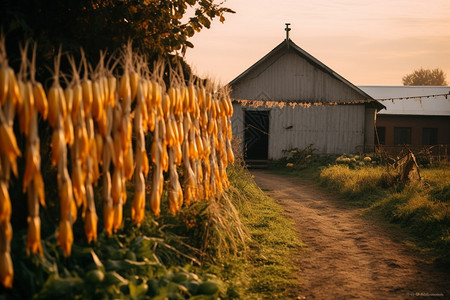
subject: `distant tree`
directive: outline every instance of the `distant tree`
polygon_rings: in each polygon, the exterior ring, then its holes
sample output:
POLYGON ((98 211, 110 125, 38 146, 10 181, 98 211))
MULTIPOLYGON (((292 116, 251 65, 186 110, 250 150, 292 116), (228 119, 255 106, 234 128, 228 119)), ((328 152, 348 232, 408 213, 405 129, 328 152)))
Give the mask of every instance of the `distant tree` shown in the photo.
POLYGON ((447 85, 446 79, 446 75, 442 70, 438 68, 434 69, 426 69, 420 68, 419 70, 415 70, 413 73, 406 75, 402 77, 403 85, 408 86, 443 86, 447 85))

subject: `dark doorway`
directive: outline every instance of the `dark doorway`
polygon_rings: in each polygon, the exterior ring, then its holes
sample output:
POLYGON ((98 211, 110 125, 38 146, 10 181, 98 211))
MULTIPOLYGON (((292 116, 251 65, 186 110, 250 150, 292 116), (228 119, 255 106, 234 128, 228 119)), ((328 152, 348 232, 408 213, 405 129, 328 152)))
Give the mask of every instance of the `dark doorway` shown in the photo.
POLYGON ((245 159, 258 160, 264 160, 268 159, 268 143, 269 121, 269 111, 245 111, 245 153, 244 155, 245 159))

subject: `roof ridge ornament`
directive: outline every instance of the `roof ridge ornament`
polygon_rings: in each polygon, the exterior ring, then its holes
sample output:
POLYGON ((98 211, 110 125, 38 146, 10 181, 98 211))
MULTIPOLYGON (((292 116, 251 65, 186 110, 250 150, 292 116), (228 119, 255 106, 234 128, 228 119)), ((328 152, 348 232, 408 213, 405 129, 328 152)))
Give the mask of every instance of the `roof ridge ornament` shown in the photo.
POLYGON ((289 39, 289 31, 292 29, 288 27, 292 24, 288 23, 285 23, 286 27, 285 29, 286 33, 286 41, 290 40, 289 39))
POLYGON ((289 31, 292 29, 288 27, 290 26, 288 25, 292 25, 289 23, 285 23, 286 27, 285 29, 286 33, 286 43, 289 50, 289 31))

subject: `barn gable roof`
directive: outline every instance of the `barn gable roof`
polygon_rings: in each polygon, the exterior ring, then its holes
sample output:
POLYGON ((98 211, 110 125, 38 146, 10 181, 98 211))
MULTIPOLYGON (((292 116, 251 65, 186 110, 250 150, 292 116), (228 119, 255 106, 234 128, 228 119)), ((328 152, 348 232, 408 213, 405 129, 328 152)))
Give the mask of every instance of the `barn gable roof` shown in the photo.
POLYGON ((384 107, 370 96, 294 43, 290 38, 282 42, 262 58, 229 83, 233 91, 231 95, 233 98, 243 100, 260 100, 281 101, 305 103, 316 103, 321 102, 325 104, 328 102, 349 103, 368 102, 376 105, 379 110, 384 107), (285 82, 274 83, 274 82, 284 76, 292 78, 284 78, 285 82), (300 75, 297 74, 300 70, 304 73, 300 75), (274 74, 263 74, 268 72, 274 72, 274 74), (297 62, 297 66, 291 65, 297 62), (290 73, 286 69, 292 69, 290 73), (301 75, 304 78, 298 79, 301 75))

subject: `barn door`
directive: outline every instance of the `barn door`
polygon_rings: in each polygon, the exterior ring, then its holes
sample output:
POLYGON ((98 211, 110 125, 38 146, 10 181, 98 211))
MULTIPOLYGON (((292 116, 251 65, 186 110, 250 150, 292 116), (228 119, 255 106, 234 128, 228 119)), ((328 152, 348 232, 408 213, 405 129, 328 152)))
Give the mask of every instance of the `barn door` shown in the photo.
POLYGON ((263 160, 268 159, 269 116, 269 111, 267 110, 265 111, 245 111, 245 139, 244 158, 248 160, 263 160))

